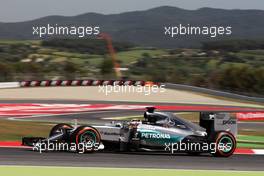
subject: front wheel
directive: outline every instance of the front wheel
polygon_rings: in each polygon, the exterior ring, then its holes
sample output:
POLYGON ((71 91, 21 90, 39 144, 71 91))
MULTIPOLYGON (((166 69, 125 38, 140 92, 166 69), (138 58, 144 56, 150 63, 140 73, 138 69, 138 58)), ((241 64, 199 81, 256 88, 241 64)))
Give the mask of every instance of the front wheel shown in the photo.
POLYGON ((236 148, 236 140, 232 133, 226 131, 222 131, 217 133, 216 132, 215 138, 216 152, 212 154, 217 157, 227 157, 231 156, 234 152, 236 148))
POLYGON ((76 151, 80 153, 93 152, 97 150, 98 150, 101 141, 101 137, 99 132, 94 128, 90 126, 80 126, 74 131, 70 138, 71 144, 75 144, 76 146, 76 151))

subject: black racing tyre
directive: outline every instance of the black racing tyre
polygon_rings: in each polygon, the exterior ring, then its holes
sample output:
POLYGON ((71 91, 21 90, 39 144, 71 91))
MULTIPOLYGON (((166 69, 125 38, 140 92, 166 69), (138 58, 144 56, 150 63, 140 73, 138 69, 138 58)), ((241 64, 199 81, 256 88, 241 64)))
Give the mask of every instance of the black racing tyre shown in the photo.
POLYGON ((77 152, 82 153, 92 152, 97 151, 101 141, 101 136, 97 129, 93 128, 95 127, 87 126, 80 126, 73 132, 70 138, 70 140, 71 144, 75 143, 77 147, 76 150, 77 152), (79 146, 80 147, 81 145, 82 149, 80 150, 79 146))
POLYGON ((225 131, 220 131, 215 134, 215 141, 214 141, 216 145, 216 152, 212 154, 214 155, 212 156, 221 157, 227 157, 231 156, 234 152, 236 148, 236 140, 232 133, 225 131))
POLYGON ((54 136, 61 133, 66 134, 66 131, 69 130, 73 129, 73 127, 71 125, 63 123, 59 124, 58 124, 51 129, 49 136, 50 137, 54 136))

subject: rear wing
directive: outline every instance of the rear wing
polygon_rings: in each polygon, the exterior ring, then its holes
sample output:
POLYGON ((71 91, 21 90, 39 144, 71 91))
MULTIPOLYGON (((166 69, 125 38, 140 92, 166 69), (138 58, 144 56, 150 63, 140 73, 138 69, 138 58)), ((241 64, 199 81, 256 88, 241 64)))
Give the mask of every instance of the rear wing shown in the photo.
POLYGON ((200 126, 206 129, 206 130, 209 136, 211 134, 214 132, 221 131, 228 131, 232 133, 236 138, 237 134, 237 119, 236 117, 232 117, 230 113, 224 112, 200 112, 200 126))

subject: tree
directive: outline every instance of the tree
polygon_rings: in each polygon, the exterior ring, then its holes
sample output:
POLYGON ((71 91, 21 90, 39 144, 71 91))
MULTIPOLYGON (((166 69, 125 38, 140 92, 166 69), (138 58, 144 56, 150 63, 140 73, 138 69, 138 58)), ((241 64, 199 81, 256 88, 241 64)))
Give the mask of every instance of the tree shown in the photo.
POLYGON ((79 70, 77 65, 74 63, 67 61, 64 63, 64 76, 68 79, 75 79, 76 75, 76 74, 79 70))
POLYGON ((102 63, 100 67, 101 71, 101 74, 104 75, 112 74, 114 71, 114 66, 112 60, 109 58, 104 58, 102 63))
POLYGON ((11 67, 6 64, 4 64, 0 63, 0 81, 12 81, 12 75, 13 71, 11 67))

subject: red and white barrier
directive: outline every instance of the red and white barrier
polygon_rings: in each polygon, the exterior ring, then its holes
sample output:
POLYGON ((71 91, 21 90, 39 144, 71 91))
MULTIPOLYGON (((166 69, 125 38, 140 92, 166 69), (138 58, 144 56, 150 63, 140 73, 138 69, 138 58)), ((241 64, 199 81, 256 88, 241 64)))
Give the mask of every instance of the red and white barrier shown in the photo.
POLYGON ((241 121, 256 120, 254 121, 259 120, 264 120, 264 112, 239 112, 241 113, 236 113, 236 117, 241 121))
POLYGON ((126 80, 44 80, 42 81, 21 81, 19 85, 21 86, 19 87, 39 87, 58 86, 108 86, 108 85, 112 86, 117 85, 122 86, 148 86, 159 85, 159 83, 155 83, 151 81, 144 81, 126 80))

